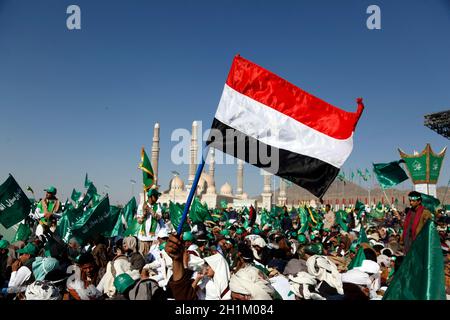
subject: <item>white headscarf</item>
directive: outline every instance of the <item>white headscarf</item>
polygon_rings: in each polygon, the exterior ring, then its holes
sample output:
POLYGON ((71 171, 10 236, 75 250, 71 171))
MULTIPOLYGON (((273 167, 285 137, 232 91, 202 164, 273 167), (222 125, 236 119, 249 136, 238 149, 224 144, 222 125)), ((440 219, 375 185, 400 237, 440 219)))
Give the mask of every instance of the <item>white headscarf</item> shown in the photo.
POLYGON ((132 252, 136 252, 137 243, 136 238, 132 236, 128 236, 123 239, 123 243, 127 245, 128 249, 132 250, 132 252))
POLYGON ((306 264, 308 268, 308 273, 316 277, 320 281, 326 281, 328 284, 336 289, 338 293, 342 295, 344 293, 343 290, 341 276, 338 270, 336 265, 327 258, 327 257, 319 255, 315 255, 308 258, 306 264))
MULTIPOLYGON (((267 244, 263 238, 259 237, 257 238, 256 238, 251 242, 252 244, 252 246, 258 246, 261 248, 267 247, 266 246, 267 244)), ((252 247, 251 249, 255 258, 259 260, 261 259, 261 257, 258 253, 255 248, 252 247)))
POLYGON ((314 292, 312 293, 310 292, 309 287, 310 285, 315 287, 317 284, 316 278, 308 273, 304 272, 299 272, 295 277, 289 274, 290 284, 291 289, 297 297, 306 299, 307 300, 311 299, 316 300, 327 300, 319 294, 314 292))
POLYGON ((218 253, 211 256, 204 258, 205 262, 213 269, 214 273, 213 278, 209 281, 206 286, 206 300, 222 300, 227 297, 229 298, 230 294, 222 295, 227 289, 230 278, 230 273, 229 266, 227 262, 223 256, 219 253, 218 253))
POLYGON ((47 281, 36 281, 31 284, 27 286, 25 293, 26 300, 60 300, 61 298, 60 293, 58 288, 51 283, 47 281))
POLYGON ((350 283, 364 286, 368 287, 369 286, 371 282, 368 274, 360 270, 354 268, 342 274, 342 282, 345 283, 350 283))
POLYGON ((274 290, 270 284, 268 280, 263 277, 258 269, 251 265, 247 265, 246 267, 241 269, 235 274, 231 277, 230 282, 230 290, 233 292, 245 295, 250 295, 252 300, 272 300, 271 294, 273 294, 274 290))
POLYGON ((372 274, 378 274, 380 270, 380 266, 375 262, 371 260, 366 260, 363 260, 362 264, 360 267, 356 267, 353 269, 357 269, 363 272, 369 273, 372 274))

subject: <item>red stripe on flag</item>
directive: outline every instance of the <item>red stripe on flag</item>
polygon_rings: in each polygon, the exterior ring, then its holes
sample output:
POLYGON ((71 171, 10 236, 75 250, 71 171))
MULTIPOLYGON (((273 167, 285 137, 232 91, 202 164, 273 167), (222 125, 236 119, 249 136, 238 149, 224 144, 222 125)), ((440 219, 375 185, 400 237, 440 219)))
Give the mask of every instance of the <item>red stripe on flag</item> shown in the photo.
POLYGON ((354 130, 364 108, 362 103, 362 99, 358 99, 358 110, 354 113, 345 111, 334 106, 312 95, 273 73, 237 55, 234 60, 226 82, 226 84, 235 90, 300 122, 307 126, 336 139, 348 139, 354 130))

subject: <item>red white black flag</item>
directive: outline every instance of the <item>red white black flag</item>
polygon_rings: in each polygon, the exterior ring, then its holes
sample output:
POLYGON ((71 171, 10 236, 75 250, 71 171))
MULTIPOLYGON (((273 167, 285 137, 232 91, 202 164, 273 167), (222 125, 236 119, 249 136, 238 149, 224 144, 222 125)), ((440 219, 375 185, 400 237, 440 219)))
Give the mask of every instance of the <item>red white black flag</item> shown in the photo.
POLYGON ((231 67, 213 123, 207 144, 292 182, 306 189, 321 199, 338 174, 341 167, 349 156, 353 147, 353 134, 364 107, 361 99, 357 99, 358 109, 353 113, 342 110, 312 95, 265 69, 237 55, 231 67))

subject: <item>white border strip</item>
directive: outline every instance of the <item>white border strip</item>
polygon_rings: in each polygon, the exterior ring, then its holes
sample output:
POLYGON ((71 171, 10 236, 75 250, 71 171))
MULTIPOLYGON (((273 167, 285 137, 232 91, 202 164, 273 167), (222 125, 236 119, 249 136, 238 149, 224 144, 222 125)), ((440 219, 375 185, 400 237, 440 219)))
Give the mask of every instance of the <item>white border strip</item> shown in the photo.
POLYGON ((353 146, 353 133, 348 139, 340 140, 331 137, 307 126, 300 122, 278 111, 242 94, 225 84, 219 105, 215 115, 216 119, 229 126, 268 145, 285 150, 319 159, 332 165, 339 168, 342 166, 351 153, 353 146))

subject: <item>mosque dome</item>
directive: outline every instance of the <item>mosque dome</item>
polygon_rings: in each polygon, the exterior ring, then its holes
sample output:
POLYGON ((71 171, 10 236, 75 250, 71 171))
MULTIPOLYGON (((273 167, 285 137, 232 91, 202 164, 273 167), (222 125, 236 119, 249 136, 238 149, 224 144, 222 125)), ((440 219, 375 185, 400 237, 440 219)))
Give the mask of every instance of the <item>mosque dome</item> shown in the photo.
POLYGON ((232 194, 232 189, 231 185, 227 182, 221 187, 220 192, 220 193, 224 195, 228 195, 231 196, 232 194))
POLYGON ((170 190, 184 190, 184 184, 180 177, 178 176, 176 176, 171 180, 170 187, 171 185, 170 190))

